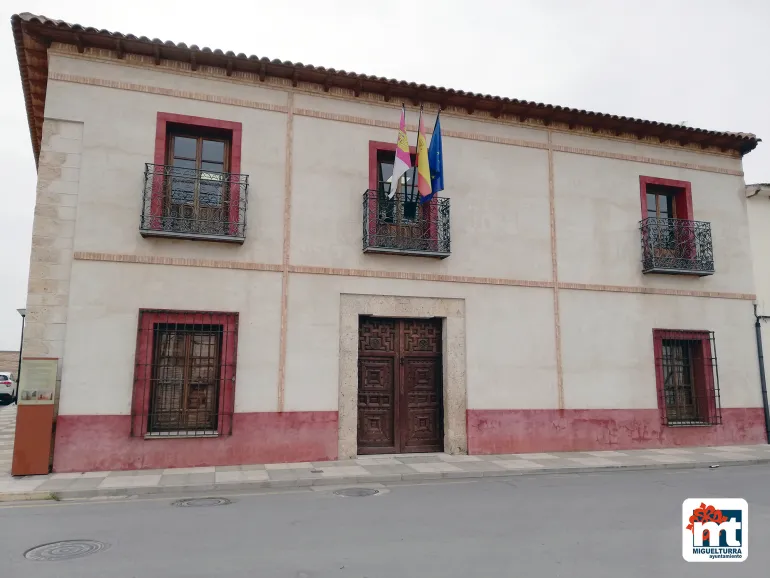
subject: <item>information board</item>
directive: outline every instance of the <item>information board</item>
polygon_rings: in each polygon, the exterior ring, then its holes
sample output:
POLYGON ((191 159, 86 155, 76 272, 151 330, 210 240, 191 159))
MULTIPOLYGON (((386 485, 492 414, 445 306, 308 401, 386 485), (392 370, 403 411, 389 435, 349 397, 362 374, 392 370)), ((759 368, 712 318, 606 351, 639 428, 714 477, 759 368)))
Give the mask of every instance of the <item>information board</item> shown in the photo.
POLYGON ((55 393, 58 362, 57 358, 22 358, 18 398, 18 405, 40 405, 53 404, 55 393))

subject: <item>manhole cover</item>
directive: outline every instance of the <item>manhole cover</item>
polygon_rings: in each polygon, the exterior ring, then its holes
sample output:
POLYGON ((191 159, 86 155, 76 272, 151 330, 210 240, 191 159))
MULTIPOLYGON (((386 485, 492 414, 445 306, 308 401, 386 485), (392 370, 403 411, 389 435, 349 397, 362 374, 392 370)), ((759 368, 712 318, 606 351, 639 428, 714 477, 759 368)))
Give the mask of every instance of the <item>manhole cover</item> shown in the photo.
POLYGON ((181 507, 200 507, 221 506, 231 504, 231 500, 224 498, 199 498, 195 499, 184 499, 176 501, 171 505, 181 507))
POLYGON ((93 540, 66 540, 42 545, 32 548, 24 553, 25 558, 35 561, 60 561, 88 556, 110 548, 109 544, 93 540))
POLYGON ((379 493, 379 491, 375 489, 367 488, 346 488, 332 492, 336 495, 344 497, 365 497, 375 495, 379 493))

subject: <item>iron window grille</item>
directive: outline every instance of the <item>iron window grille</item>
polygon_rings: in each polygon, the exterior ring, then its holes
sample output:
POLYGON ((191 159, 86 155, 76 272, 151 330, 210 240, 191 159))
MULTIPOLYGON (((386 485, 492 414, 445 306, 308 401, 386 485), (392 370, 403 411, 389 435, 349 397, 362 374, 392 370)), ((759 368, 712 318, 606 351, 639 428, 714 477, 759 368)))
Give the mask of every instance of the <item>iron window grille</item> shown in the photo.
POLYGON ((146 163, 145 168, 140 233, 145 236, 177 237, 243 243, 245 239, 248 192, 248 175, 219 172, 146 163))
POLYGON ((718 425, 722 423, 716 348, 713 331, 653 330, 659 407, 661 411, 663 426, 677 426, 718 425))
POLYGON ((139 318, 131 431, 134 436, 157 437, 187 437, 231 435, 234 406, 238 319, 235 313, 188 312, 153 310, 141 310, 139 318))
POLYGON ((435 197, 423 204, 419 204, 416 192, 399 192, 389 199, 383 187, 379 190, 369 189, 363 195, 363 251, 396 254, 406 254, 444 258, 450 255, 450 202, 448 198, 435 197))
POLYGON ((681 219, 649 217, 640 222, 642 253, 642 265, 644 273, 656 273, 689 274, 701 276, 711 275, 715 272, 711 228, 710 223, 706 222, 681 219))

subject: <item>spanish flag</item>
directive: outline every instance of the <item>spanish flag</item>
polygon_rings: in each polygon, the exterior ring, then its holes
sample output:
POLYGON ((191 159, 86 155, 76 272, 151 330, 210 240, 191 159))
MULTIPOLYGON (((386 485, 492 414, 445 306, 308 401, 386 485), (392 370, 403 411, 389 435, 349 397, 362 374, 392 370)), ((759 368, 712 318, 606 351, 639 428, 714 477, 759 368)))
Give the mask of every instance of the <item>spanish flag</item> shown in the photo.
POLYGON ((423 199, 430 196, 432 191, 431 186, 431 181, 428 152, 428 146, 426 140, 421 108, 419 120, 417 146, 416 164, 417 168, 417 185, 420 196, 423 199))

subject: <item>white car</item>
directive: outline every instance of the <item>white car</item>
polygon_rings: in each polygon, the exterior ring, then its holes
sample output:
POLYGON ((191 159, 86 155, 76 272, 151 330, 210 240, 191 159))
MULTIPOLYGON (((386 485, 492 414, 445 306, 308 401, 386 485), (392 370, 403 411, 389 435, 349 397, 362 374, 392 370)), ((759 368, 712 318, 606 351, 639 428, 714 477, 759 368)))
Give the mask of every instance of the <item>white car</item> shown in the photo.
POLYGON ((17 386, 10 373, 4 372, 0 372, 0 404, 7 404, 12 402, 16 396, 17 386))

